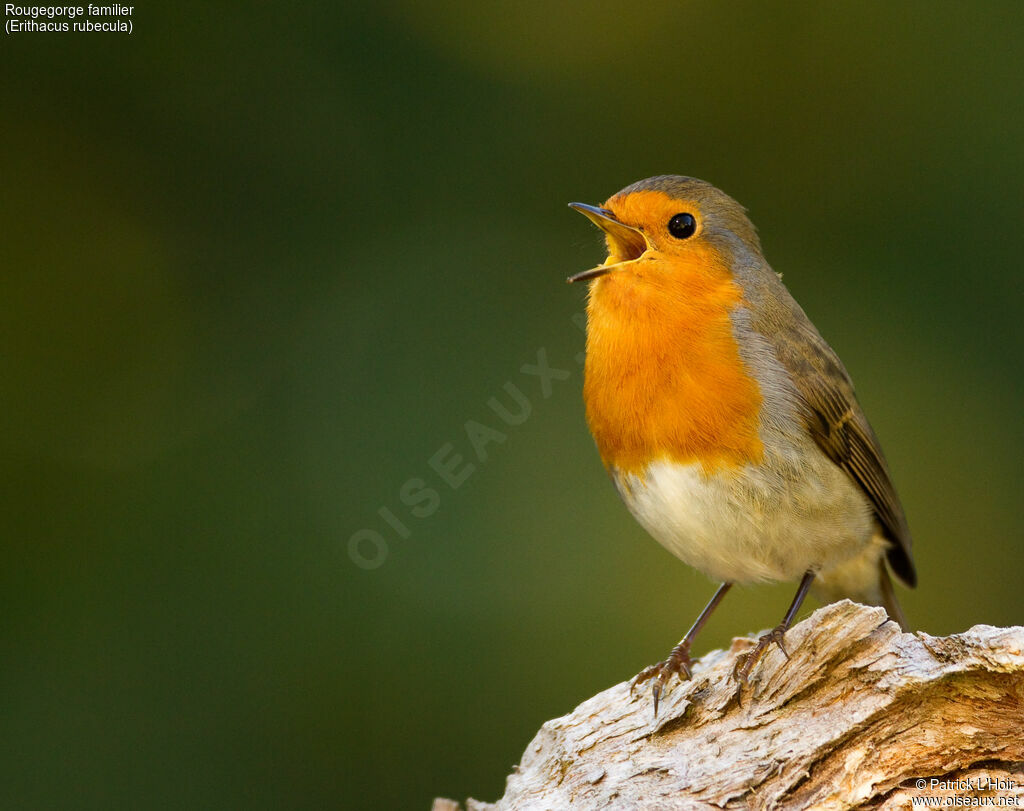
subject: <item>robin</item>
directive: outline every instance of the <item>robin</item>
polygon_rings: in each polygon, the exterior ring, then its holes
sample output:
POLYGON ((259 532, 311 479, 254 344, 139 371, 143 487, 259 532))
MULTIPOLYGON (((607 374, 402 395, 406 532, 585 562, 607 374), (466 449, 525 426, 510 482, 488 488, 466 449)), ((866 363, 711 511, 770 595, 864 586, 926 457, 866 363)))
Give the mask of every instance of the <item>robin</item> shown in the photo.
POLYGON ((910 588, 917 584, 908 526, 880 445, 856 398, 849 373, 764 258, 757 233, 741 205, 709 183, 689 177, 666 175, 639 181, 612 196, 602 207, 570 203, 604 232, 609 255, 603 264, 568 278, 569 282, 589 281, 584 394, 587 420, 604 464, 629 511, 651 535, 677 557, 722 584, 669 658, 640 672, 632 685, 653 680, 654 711, 672 675, 690 678, 693 639, 734 582, 799 581, 799 588, 782 622, 737 661, 735 676, 742 687, 768 646, 774 642, 788 658, 783 639, 809 590, 824 603, 846 598, 886 607, 889 616, 907 629, 887 569, 910 588))

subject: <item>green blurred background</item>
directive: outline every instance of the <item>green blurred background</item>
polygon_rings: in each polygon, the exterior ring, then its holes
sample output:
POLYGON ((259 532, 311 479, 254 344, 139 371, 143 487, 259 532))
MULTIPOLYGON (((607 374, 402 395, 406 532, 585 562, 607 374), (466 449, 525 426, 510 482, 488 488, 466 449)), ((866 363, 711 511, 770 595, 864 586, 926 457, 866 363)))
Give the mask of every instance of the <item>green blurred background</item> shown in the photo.
MULTIPOLYGON (((900 593, 912 622, 934 635, 1022 621, 1021 255, 1024 251, 1024 5, 1019 2, 649 2, 395 2, 368 4, 144 4, 133 12, 134 34, 6 35, 1 48, 0 355, 3 469, 0 805, 6 808, 198 808, 427 807, 435 794, 493 800, 539 725, 665 655, 714 589, 645 536, 614 496, 584 424, 578 363, 584 292, 563 279, 602 258, 600 235, 565 203, 595 202, 652 173, 685 173, 711 180, 749 207, 770 261, 847 364, 888 456, 914 532, 921 587, 900 593), (531 400, 529 419, 509 429, 486 406, 511 381, 531 400), (444 446, 476 467, 457 490, 446 485, 427 461, 444 446), (434 513, 417 518, 400 491, 417 477, 439 494, 434 513), (520 371, 541 352, 570 375, 543 394, 538 378, 520 371), (504 431, 480 462, 465 434, 468 420, 504 431)), ((778 621, 793 591, 791 584, 734 591, 700 640, 701 652, 778 621)))

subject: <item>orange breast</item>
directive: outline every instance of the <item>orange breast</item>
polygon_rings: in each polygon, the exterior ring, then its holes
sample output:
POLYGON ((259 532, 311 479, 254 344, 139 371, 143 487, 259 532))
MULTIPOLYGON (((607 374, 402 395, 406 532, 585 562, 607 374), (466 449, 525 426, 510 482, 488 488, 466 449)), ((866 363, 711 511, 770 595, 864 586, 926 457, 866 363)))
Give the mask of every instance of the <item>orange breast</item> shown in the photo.
POLYGON ((761 397, 757 383, 748 375, 738 353, 728 313, 741 301, 741 291, 711 246, 704 246, 688 261, 656 258, 602 277, 592 285, 589 303, 584 393, 588 422, 605 465, 640 475, 651 461, 665 458, 682 463, 699 462, 707 472, 758 461, 764 452, 757 432, 761 397))

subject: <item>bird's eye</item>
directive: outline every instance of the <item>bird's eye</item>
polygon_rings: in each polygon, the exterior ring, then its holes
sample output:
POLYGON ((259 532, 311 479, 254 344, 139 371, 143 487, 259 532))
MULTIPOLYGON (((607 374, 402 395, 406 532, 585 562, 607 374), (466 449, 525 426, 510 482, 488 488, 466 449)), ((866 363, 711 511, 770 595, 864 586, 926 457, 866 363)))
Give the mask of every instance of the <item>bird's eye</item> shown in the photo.
POLYGON ((673 216, 668 224, 668 229, 671 235, 679 239, 685 239, 693 235, 697 226, 696 219, 690 213, 680 213, 673 216))

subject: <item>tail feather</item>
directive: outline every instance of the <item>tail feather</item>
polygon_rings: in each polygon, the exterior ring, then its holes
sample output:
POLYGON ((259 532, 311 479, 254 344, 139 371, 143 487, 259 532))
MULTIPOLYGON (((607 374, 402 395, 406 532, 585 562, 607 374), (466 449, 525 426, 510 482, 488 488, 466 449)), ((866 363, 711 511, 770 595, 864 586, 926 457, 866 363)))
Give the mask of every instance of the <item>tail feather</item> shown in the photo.
POLYGON ((904 631, 909 631, 910 627, 897 599, 886 561, 885 550, 889 543, 879 533, 860 554, 833 568, 819 572, 811 591, 822 603, 829 603, 845 598, 866 604, 884 607, 890 619, 898 623, 904 631))
POLYGON ((882 604, 891 619, 897 622, 904 632, 910 632, 910 627, 895 594, 893 586, 884 557, 879 559, 878 565, 879 569, 879 585, 881 593, 882 604))

